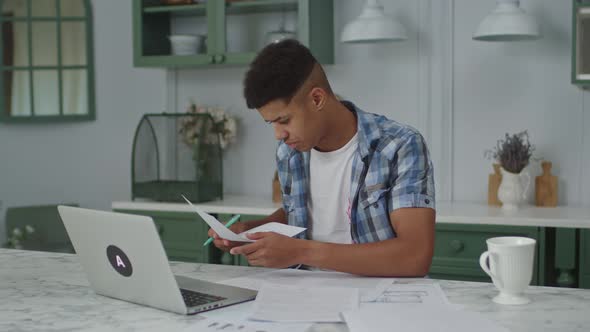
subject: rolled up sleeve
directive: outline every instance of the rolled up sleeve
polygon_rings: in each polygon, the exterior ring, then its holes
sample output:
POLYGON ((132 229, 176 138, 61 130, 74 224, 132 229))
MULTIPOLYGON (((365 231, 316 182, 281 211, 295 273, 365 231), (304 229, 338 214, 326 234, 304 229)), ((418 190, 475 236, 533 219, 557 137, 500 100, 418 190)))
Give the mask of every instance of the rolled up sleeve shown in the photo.
POLYGON ((389 211, 393 211, 400 208, 417 207, 422 207, 435 209, 435 195, 433 167, 426 144, 423 137, 418 133, 412 133, 399 148, 391 164, 391 188, 389 204, 389 211))

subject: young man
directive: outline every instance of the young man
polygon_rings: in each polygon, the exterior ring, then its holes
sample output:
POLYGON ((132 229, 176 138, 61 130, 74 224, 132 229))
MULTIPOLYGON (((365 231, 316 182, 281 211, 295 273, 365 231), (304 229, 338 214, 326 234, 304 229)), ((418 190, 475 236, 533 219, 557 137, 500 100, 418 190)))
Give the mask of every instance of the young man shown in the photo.
POLYGON ((280 268, 301 264, 308 266, 370 276, 424 276, 428 272, 433 255, 435 212, 433 167, 423 138, 416 130, 381 116, 364 112, 350 102, 340 101, 333 92, 322 68, 306 47, 293 40, 288 40, 266 46, 251 64, 244 81, 244 94, 248 107, 257 109, 263 119, 273 126, 278 144, 277 163, 283 198, 283 207, 263 220, 234 224, 230 229, 240 232, 271 221, 309 228, 300 238, 292 238, 269 232, 255 233, 248 236, 257 242, 246 244, 222 240, 211 229, 209 233, 218 248, 245 256, 251 265, 280 268))

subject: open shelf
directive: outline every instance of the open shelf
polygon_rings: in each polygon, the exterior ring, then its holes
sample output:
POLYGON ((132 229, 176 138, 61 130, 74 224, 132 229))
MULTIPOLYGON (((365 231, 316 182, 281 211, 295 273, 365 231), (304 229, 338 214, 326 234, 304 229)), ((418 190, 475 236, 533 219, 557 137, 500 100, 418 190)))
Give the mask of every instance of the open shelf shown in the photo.
POLYGON ((244 14, 259 13, 271 12, 292 11, 297 11, 297 0, 256 0, 254 1, 239 1, 226 3, 226 13, 232 15, 244 14))
MULTIPOLYGON (((297 0, 254 0, 250 1, 244 1, 226 2, 226 13, 232 15, 288 11, 297 11, 297 0)), ((205 15, 206 11, 206 4, 202 3, 200 4, 176 5, 155 5, 147 6, 143 8, 144 13, 149 14, 169 13, 175 15, 189 16, 192 15, 196 16, 205 15)))
POLYGON ((206 11, 206 4, 190 4, 188 5, 176 5, 154 6, 147 6, 143 8, 144 13, 148 14, 152 14, 167 13, 178 15, 205 15, 206 11))

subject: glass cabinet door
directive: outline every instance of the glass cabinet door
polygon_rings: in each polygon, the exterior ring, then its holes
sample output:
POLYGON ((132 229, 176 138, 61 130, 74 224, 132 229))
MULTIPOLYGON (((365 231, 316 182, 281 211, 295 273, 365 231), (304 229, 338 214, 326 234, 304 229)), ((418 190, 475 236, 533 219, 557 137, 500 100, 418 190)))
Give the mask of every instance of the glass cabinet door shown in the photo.
POLYGON ((215 49, 212 30, 214 22, 209 19, 215 1, 202 1, 188 0, 184 1, 174 0, 134 0, 134 7, 135 32, 134 44, 135 50, 135 65, 149 66, 154 65, 203 65, 212 63, 214 59, 211 54, 215 49))
POLYGON ((286 39, 296 39, 308 47, 321 64, 334 64, 333 0, 225 0, 223 7, 223 24, 225 52, 224 57, 224 63, 231 64, 249 64, 261 48, 271 43, 286 39))
POLYGON ((590 1, 578 1, 574 0, 573 10, 574 10, 573 16, 574 26, 573 32, 572 71, 572 83, 584 86, 590 86, 590 1))
POLYGON ((577 74, 579 79, 590 79, 590 7, 585 8, 580 8, 578 12, 577 33, 577 45, 578 43, 577 56, 578 61, 577 68, 577 74))
POLYGON ((297 28, 302 26, 298 24, 298 18, 299 0, 275 0, 271 1, 241 0, 227 0, 221 8, 223 12, 221 18, 223 22, 223 41, 225 62, 229 64, 249 64, 254 58, 257 52, 270 43, 279 41, 283 39, 299 39, 297 28))
POLYGON ((236 65, 247 65, 253 60, 258 51, 270 42, 276 41, 286 38, 295 38, 308 47, 321 63, 330 64, 334 62, 333 0, 134 0, 134 62, 136 66, 169 67, 236 65), (192 50, 183 55, 178 55, 171 46, 170 35, 180 35, 179 39, 184 40, 192 50), (199 47, 196 51, 189 41, 199 40, 198 45, 202 38, 206 39, 204 48, 199 47))

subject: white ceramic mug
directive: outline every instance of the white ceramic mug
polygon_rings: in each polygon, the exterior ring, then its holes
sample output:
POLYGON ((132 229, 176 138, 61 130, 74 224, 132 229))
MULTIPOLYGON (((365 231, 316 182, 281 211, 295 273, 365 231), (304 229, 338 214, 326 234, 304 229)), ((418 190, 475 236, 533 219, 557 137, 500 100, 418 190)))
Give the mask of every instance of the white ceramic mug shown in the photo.
POLYGON ((505 304, 516 305, 529 303, 531 301, 522 294, 531 281, 532 277, 534 262, 536 240, 525 237, 495 237, 486 240, 488 250, 480 255, 480 266, 492 279, 493 283, 500 291, 499 295, 493 298, 493 301, 500 304, 505 304))

